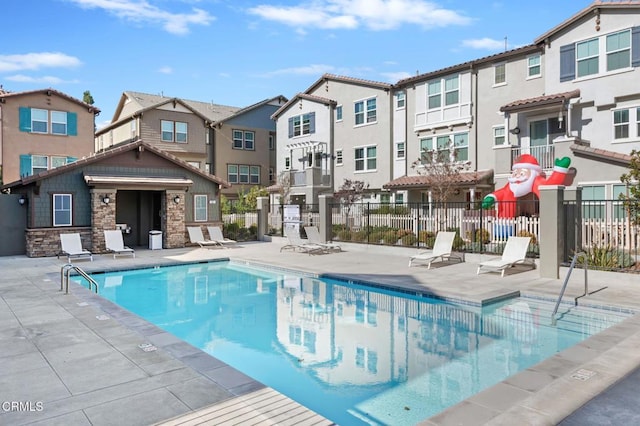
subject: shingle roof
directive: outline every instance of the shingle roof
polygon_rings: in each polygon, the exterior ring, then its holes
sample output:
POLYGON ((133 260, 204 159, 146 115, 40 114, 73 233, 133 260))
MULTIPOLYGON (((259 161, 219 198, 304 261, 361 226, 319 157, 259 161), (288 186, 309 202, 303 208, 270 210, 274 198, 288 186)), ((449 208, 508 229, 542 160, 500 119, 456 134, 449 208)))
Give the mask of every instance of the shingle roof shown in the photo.
POLYGON ((340 76, 332 74, 325 73, 304 92, 308 93, 312 91, 319 85, 323 84, 327 81, 339 81, 351 84, 364 86, 377 88, 385 90, 390 90, 393 86, 393 84, 389 83, 375 81, 345 76, 340 76))
POLYGON ((310 95, 305 93, 298 93, 291 99, 283 105, 276 111, 272 114, 271 119, 275 119, 279 116, 285 111, 293 104, 294 104, 298 101, 303 99, 327 105, 336 105, 336 101, 326 98, 314 95, 310 95))
POLYGON ((147 110, 174 100, 180 101, 213 122, 219 121, 232 115, 242 108, 237 107, 197 101, 172 97, 168 97, 161 95, 156 95, 130 91, 125 91, 124 94, 132 101, 140 105, 140 110, 147 110))
POLYGON ((10 92, 0 88, 0 99, 4 99, 8 98, 40 93, 47 94, 51 93, 87 108, 89 112, 93 112, 96 116, 100 113, 100 109, 92 105, 86 103, 78 99, 68 95, 60 91, 56 90, 52 88, 47 88, 43 89, 40 89, 28 91, 16 92, 10 92))
MULTIPOLYGON (((383 185, 383 188, 388 189, 397 189, 420 188, 430 187, 432 183, 432 176, 424 175, 405 176, 407 175, 397 178, 383 185)), ((487 170, 483 171, 464 172, 454 175, 453 179, 454 183, 461 185, 472 185, 480 183, 493 177, 493 170, 487 170)))
POLYGON ((506 112, 515 111, 533 107, 539 107, 545 105, 556 104, 560 104, 572 98, 576 98, 580 96, 580 90, 576 88, 576 90, 548 95, 544 95, 537 97, 525 99, 517 100, 501 107, 499 111, 506 112))

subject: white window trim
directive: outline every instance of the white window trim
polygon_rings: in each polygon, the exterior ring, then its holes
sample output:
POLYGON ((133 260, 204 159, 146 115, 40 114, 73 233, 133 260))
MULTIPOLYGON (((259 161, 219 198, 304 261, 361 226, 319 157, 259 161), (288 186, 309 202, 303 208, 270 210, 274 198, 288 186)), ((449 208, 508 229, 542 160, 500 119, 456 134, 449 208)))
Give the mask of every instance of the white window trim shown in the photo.
POLYGON ((526 76, 527 76, 525 80, 530 80, 540 78, 542 77, 542 61, 543 59, 541 54, 533 54, 535 55, 531 55, 527 56, 526 61, 526 76), (538 57, 539 58, 539 62, 538 66, 540 70, 538 74, 532 75, 530 75, 530 71, 531 67, 529 64, 529 59, 534 57, 538 57))
POLYGON ((343 122, 344 120, 344 109, 342 104, 338 105, 336 105, 336 122, 343 122), (337 113, 339 107, 342 111, 341 118, 338 119, 337 117, 337 113))
POLYGON ((338 166, 342 166, 344 165, 344 161, 343 150, 341 149, 339 149, 335 151, 336 153, 336 161, 335 165, 338 166))
POLYGON ((492 126, 492 132, 493 146, 503 146, 508 144, 508 132, 506 131, 506 127, 503 125, 496 125, 492 126), (502 144, 497 144, 496 141, 496 130, 498 129, 502 129, 504 133, 502 137, 503 137, 504 140, 502 144))
POLYGON ((366 126, 371 125, 377 124, 378 120, 378 115, 379 109, 378 104, 377 95, 373 96, 370 96, 362 99, 354 100, 353 104, 354 108, 354 128, 358 128, 366 126), (375 99, 376 103, 376 109, 375 107, 376 117, 375 121, 367 122, 367 101, 372 100, 370 99, 375 99), (356 124, 355 105, 362 102, 363 104, 363 108, 364 108, 362 113, 364 117, 364 122, 360 124, 356 124))
POLYGON ((354 159, 354 174, 377 172, 377 163, 378 165, 377 157, 378 155, 377 144, 368 144, 370 145, 355 146, 353 147, 354 159), (366 156, 367 152, 367 148, 376 147, 376 169, 367 169, 367 163, 369 157, 366 156), (355 165, 356 164, 355 151, 355 150, 359 149, 363 149, 365 155, 362 160, 364 163, 365 168, 362 170, 356 170, 355 165))
POLYGON ((73 218, 73 198, 71 194, 53 194, 52 199, 52 222, 54 227, 72 226, 73 218), (56 212, 61 211, 67 211, 62 209, 56 210, 55 207, 55 201, 56 197, 62 197, 69 198, 69 223, 56 223, 56 212))
POLYGON ((51 110, 50 112, 49 110, 50 124, 50 134, 60 136, 64 136, 68 135, 68 116, 66 112, 62 111, 55 110, 51 110), (65 130, 63 133, 58 133, 54 132, 54 124, 64 124, 65 130), (63 116, 64 116, 64 122, 60 121, 61 122, 55 121, 53 120, 54 113, 57 113, 63 116))
POLYGON ((506 86, 507 84, 507 63, 505 62, 501 62, 499 63, 495 63, 493 66, 493 72, 494 70, 493 79, 493 87, 499 87, 506 86), (496 83, 496 75, 497 67, 498 67, 503 65, 504 69, 504 81, 499 83, 496 83))
POLYGON ((206 194, 194 194, 193 202, 194 220, 196 222, 206 222, 208 219, 208 198, 206 194), (199 199, 204 199, 204 209, 197 207, 199 199), (198 216, 199 212, 204 212, 204 218, 198 216))
POLYGON ((45 155, 44 155, 35 154, 31 155, 31 175, 34 175, 50 169, 50 166, 49 157, 45 155), (43 158, 46 160, 46 164, 42 170, 42 167, 40 167, 36 168, 40 171, 36 172, 34 170, 34 162, 35 164, 34 158, 43 158))
POLYGON ((402 110, 406 109, 406 92, 399 92, 396 94, 395 103, 395 109, 398 110, 402 110), (399 101, 400 99, 399 95, 400 95, 402 94, 403 105, 402 106, 398 106, 399 101))
POLYGON ((402 141, 400 142, 396 142, 395 145, 395 159, 397 160, 401 160, 406 159, 406 142, 402 141), (401 157, 399 154, 400 151, 399 151, 398 147, 401 143, 403 146, 402 152, 403 154, 401 157))
POLYGON ((49 110, 38 108, 32 108, 31 111, 31 133, 40 134, 49 134, 50 130, 49 110), (38 120, 34 120, 33 113, 35 111, 42 111, 46 112, 47 117, 45 122, 47 127, 46 131, 43 132, 39 131, 34 131, 34 127, 33 123, 35 122, 39 122, 40 123, 44 121, 38 120))

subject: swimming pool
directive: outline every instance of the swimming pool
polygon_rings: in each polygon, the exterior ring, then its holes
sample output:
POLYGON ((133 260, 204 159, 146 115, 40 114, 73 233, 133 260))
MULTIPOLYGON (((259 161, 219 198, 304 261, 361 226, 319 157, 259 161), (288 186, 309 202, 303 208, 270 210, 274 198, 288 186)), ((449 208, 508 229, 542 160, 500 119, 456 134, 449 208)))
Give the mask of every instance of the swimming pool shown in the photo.
POLYGON ((528 299, 517 299, 481 308, 399 293, 281 270, 271 270, 223 262, 213 262, 108 273, 91 275, 98 281, 101 295, 339 424, 415 424, 476 393, 626 318, 621 313, 583 308, 564 311, 555 328, 550 326, 552 303, 528 299))

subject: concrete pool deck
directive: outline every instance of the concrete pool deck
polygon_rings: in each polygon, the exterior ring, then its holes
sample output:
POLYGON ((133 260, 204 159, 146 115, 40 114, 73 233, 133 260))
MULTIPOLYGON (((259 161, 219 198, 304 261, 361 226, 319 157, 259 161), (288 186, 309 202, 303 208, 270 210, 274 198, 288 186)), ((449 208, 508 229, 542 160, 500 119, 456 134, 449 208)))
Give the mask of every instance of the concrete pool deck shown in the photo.
MULTIPOLYGON (((120 425, 187 424, 332 424, 323 418, 130 313, 72 283, 69 296, 60 291, 60 269, 67 259, 14 256, 0 258, 0 424, 120 425)), ((640 415, 640 396, 624 393, 625 398, 616 398, 615 390, 624 391, 640 381, 635 371, 640 365, 640 315, 636 315, 424 421, 421 425, 536 424, 602 424, 600 413, 615 425, 615 416, 640 415)), ((465 263, 435 264, 428 270, 424 267, 408 267, 409 256, 417 249, 344 244, 342 253, 313 256, 280 250, 286 241, 276 238, 270 243, 242 243, 230 249, 208 249, 136 250, 136 258, 97 255, 93 262, 79 261, 74 263, 89 272, 226 258, 241 262, 260 263, 318 274, 331 273, 353 280, 369 281, 475 303, 497 299, 517 293, 556 300, 566 273, 563 267, 558 280, 540 278, 538 270, 514 267, 503 278, 493 272, 476 275, 477 263, 491 256, 467 255, 465 263)), ((579 302, 640 312, 640 275, 588 271, 589 292, 608 286, 579 302)), ((564 300, 568 301, 584 292, 584 272, 576 269, 571 277, 564 300)))

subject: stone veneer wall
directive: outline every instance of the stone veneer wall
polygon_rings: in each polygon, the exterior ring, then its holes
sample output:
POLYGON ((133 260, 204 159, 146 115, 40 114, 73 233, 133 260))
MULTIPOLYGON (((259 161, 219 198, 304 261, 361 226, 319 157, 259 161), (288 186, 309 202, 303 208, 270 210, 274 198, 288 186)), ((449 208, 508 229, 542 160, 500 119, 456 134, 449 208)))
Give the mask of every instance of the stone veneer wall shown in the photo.
POLYGON ((182 191, 166 191, 161 203, 162 215, 165 219, 162 224, 163 238, 163 248, 180 248, 185 247, 185 193, 182 191), (180 197, 179 203, 174 202, 176 195, 180 197))
POLYGON ((104 230, 109 230, 116 229, 116 189, 110 189, 106 190, 102 189, 98 191, 96 190, 91 190, 91 213, 92 233, 91 246, 90 250, 94 253, 106 253, 104 230), (104 196, 108 196, 110 201, 107 205, 102 201, 104 196))
POLYGON ((61 253, 60 234, 65 233, 80 233, 83 248, 87 248, 91 247, 92 232, 90 227, 57 227, 55 228, 40 228, 26 229, 26 255, 29 257, 46 257, 55 256, 61 253))

